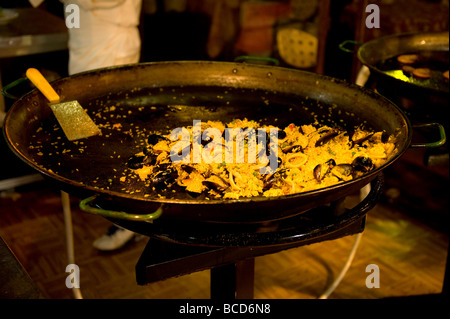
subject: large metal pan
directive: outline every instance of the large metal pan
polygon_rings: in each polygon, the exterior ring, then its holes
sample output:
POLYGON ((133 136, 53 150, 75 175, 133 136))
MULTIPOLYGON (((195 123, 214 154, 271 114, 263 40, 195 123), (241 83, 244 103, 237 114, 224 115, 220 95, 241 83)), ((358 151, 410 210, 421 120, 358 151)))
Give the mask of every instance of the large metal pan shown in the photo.
POLYGON ((4 135, 10 147, 22 160, 69 193, 81 198, 83 209, 109 218, 148 221, 158 218, 172 220, 197 220, 201 221, 241 223, 280 219, 294 215, 311 208, 343 198, 372 181, 380 172, 399 158, 410 145, 412 132, 409 121, 395 105, 372 91, 328 77, 292 69, 222 62, 160 62, 109 68, 79 74, 51 83, 63 100, 77 99, 101 128, 103 134, 74 143, 66 140, 43 96, 35 90, 20 98, 8 112, 4 127, 4 135), (397 135, 398 153, 388 163, 360 178, 320 190, 273 198, 250 198, 235 200, 209 200, 190 198, 181 193, 167 199, 145 196, 145 190, 140 183, 119 181, 128 156, 141 150, 143 141, 150 130, 169 131, 174 128, 191 125, 194 119, 227 121, 244 117, 278 125, 310 123, 316 121, 351 129, 363 123, 369 128, 397 135))
POLYGON ((420 54, 425 61, 422 63, 438 64, 441 66, 449 66, 449 31, 446 32, 417 32, 391 35, 378 38, 362 43, 356 41, 348 40, 341 43, 340 48, 345 51, 354 53, 353 48, 349 48, 350 43, 357 45, 356 55, 360 62, 369 68, 373 77, 370 82, 375 83, 377 90, 383 95, 395 101, 399 98, 404 98, 414 102, 416 111, 420 108, 425 109, 427 113, 432 113, 442 115, 446 112, 449 100, 449 82, 437 72, 429 79, 418 79, 412 76, 407 76, 402 72, 401 68, 393 68, 385 69, 384 62, 403 54, 420 54))

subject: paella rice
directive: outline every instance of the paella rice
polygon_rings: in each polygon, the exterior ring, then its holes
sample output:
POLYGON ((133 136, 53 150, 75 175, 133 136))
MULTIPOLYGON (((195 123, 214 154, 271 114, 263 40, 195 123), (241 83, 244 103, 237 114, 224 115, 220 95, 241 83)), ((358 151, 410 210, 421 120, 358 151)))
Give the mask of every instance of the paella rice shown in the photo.
POLYGON ((334 127, 316 124, 300 125, 291 124, 282 128, 245 119, 236 119, 228 123, 215 121, 201 122, 201 151, 212 156, 207 161, 203 155, 200 161, 194 159, 195 125, 186 127, 184 132, 189 134, 189 140, 184 148, 180 147, 174 151, 175 145, 181 141, 170 135, 151 134, 143 151, 130 157, 127 162, 128 166, 148 187, 149 192, 157 192, 163 189, 183 190, 193 196, 206 193, 209 198, 238 199, 244 197, 264 196, 269 197, 286 195, 315 190, 357 178, 382 165, 395 155, 397 151, 394 136, 389 136, 384 132, 373 132, 358 126, 351 132, 334 127), (238 135, 232 136, 231 144, 227 143, 226 129, 242 129, 237 131, 243 135, 243 144, 244 162, 238 160, 238 135), (216 137, 203 134, 209 128, 217 129, 221 134, 218 144, 216 137), (251 129, 258 130, 257 143, 251 143, 252 139, 251 129), (268 159, 272 159, 275 155, 276 166, 269 168, 268 159), (183 161, 172 161, 174 153, 183 161), (226 155, 228 150, 233 156, 231 161, 226 155), (251 160, 251 154, 257 154, 256 160, 251 160), (211 141, 211 137, 215 139, 215 145, 211 141), (264 137, 260 132, 267 133, 264 137))

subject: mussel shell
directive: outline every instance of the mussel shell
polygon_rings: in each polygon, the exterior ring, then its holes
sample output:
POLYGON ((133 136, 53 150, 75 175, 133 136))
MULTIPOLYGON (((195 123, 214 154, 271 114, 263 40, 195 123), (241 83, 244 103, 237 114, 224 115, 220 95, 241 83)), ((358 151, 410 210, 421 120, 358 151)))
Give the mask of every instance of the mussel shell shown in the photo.
POLYGON ((182 163, 181 167, 186 173, 190 174, 195 171, 198 171, 193 167, 189 165, 183 164, 182 163))
POLYGON ((352 165, 348 164, 338 164, 331 169, 331 173, 339 179, 343 181, 344 177, 348 177, 352 175, 353 173, 353 169, 352 165))
POLYGON ((372 161, 369 157, 365 157, 361 156, 354 159, 351 165, 353 169, 353 173, 352 173, 354 178, 358 177, 374 169, 376 167, 375 166, 372 161))
POLYGON ((212 189, 221 192, 225 191, 229 186, 229 185, 224 179, 217 175, 213 174, 212 175, 207 178, 209 179, 202 181, 203 185, 210 189, 212 189))
POLYGON ((332 128, 334 129, 326 130, 325 132, 325 130, 321 133, 321 137, 316 141, 315 146, 316 147, 321 146, 328 142, 329 141, 334 137, 340 133, 341 133, 341 130, 336 128, 332 128))
POLYGON ((279 156, 277 159, 277 163, 278 167, 277 165, 278 168, 281 167, 281 166, 283 162, 281 158, 279 156))
POLYGON ((359 145, 361 144, 372 137, 374 134, 375 133, 370 133, 363 137, 355 140, 352 140, 352 148, 353 146, 358 144, 359 145))
POLYGON ((263 180, 263 190, 267 190, 271 188, 275 182, 277 178, 275 176, 271 175, 269 177, 263 180))
POLYGON ((282 149, 283 153, 294 153, 303 152, 303 148, 299 145, 293 144, 282 149))
POLYGON ((287 136, 285 131, 283 130, 278 130, 278 134, 277 132, 278 136, 277 134, 279 140, 282 140, 286 138, 287 136))
POLYGON ((153 148, 150 146, 145 146, 142 150, 142 152, 146 155, 150 153, 153 153, 153 148))
POLYGON ((272 174, 267 174, 263 179, 263 190, 266 190, 271 188, 276 181, 284 177, 286 177, 286 169, 278 169, 272 174))
POLYGON ((213 141, 213 140, 214 139, 209 136, 206 137, 201 140, 201 145, 204 147, 209 144, 209 143, 213 141))
POLYGON ((128 168, 135 170, 138 169, 142 168, 144 165, 144 161, 146 157, 146 156, 137 155, 133 155, 128 158, 127 163, 128 168))
POLYGON ((176 169, 172 166, 171 167, 171 163, 162 163, 164 164, 159 164, 154 167, 154 173, 151 174, 150 178, 151 186, 160 189, 165 189, 172 184, 173 184, 178 176, 178 173, 176 169))
POLYGON ((322 177, 322 164, 319 164, 315 166, 313 170, 313 174, 315 179, 319 182, 321 181, 322 177))
POLYGON ((183 153, 190 154, 192 148, 192 144, 190 144, 184 147, 184 148, 179 150, 177 154, 180 156, 184 155, 183 154, 183 153))
POLYGON ((330 166, 331 169, 333 167, 336 166, 336 163, 334 159, 330 159, 326 162, 325 163, 330 166))
POLYGON ((323 179, 326 174, 328 174, 333 167, 336 166, 336 163, 334 159, 329 159, 329 160, 324 163, 325 164, 318 164, 313 170, 313 174, 316 180, 319 182, 323 179))
POLYGON ((157 159, 157 155, 156 155, 152 153, 147 153, 143 161, 144 165, 150 165, 152 166, 156 164, 157 159))

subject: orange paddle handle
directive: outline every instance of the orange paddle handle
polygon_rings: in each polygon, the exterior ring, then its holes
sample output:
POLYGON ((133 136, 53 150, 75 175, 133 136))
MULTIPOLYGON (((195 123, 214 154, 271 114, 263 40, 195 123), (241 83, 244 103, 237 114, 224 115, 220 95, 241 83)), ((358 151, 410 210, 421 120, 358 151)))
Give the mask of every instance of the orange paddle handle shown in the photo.
POLYGON ((60 99, 59 95, 56 92, 49 83, 44 77, 37 69, 33 68, 29 68, 26 72, 27 77, 38 89, 48 100, 51 103, 58 103, 60 99))

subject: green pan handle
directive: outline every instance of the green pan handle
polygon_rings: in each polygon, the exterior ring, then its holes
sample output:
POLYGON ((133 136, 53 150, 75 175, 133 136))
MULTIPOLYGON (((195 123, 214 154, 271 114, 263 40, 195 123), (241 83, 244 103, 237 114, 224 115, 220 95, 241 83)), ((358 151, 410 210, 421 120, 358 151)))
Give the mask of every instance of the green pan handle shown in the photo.
POLYGON ((444 127, 441 124, 437 123, 425 123, 427 124, 423 124, 413 125, 413 128, 428 127, 434 126, 438 128, 440 137, 439 141, 427 143, 411 144, 410 147, 413 148, 436 148, 441 146, 445 144, 446 142, 446 135, 444 127))
POLYGON ((358 46, 360 46, 364 43, 354 40, 346 40, 339 44, 340 51, 341 50, 348 53, 354 53, 354 48, 350 49, 345 46, 348 46, 350 43, 353 47, 358 46))
POLYGON ((162 204, 155 212, 148 214, 131 214, 121 211, 106 210, 101 208, 93 207, 92 204, 98 196, 94 195, 85 199, 80 202, 79 207, 84 211, 91 214, 99 215, 103 217, 114 219, 119 219, 123 220, 136 221, 150 222, 158 218, 162 215, 163 211, 162 204))
POLYGON ((8 84, 2 88, 1 92, 3 96, 4 96, 11 99, 16 100, 19 98, 7 92, 14 87, 27 80, 29 79, 26 77, 22 77, 24 78, 20 78, 9 84, 8 84))
POLYGON ((279 60, 274 58, 269 57, 251 56, 237 56, 234 61, 237 62, 244 62, 250 60, 272 63, 277 66, 280 64, 279 60))

